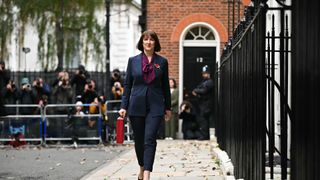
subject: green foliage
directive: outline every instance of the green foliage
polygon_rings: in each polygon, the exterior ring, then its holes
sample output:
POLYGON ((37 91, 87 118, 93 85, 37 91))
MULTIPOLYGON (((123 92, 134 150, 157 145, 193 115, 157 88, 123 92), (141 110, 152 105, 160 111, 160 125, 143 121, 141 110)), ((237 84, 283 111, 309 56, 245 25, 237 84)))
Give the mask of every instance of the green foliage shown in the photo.
POLYGON ((8 60, 9 57, 8 52, 7 45, 10 44, 10 36, 13 30, 14 23, 13 22, 13 2, 11 1, 6 1, 2 0, 4 1, 0 1, 0 60, 8 60))
POLYGON ((101 59, 102 59, 103 53, 103 48, 105 37, 104 28, 105 24, 99 24, 95 16, 95 12, 98 10, 104 11, 104 0, 4 0, 0 1, 0 21, 1 25, 0 32, 0 59, 8 58, 7 45, 12 33, 14 25, 13 12, 14 6, 17 10, 17 16, 19 32, 19 41, 20 45, 23 43, 25 26, 29 22, 37 28, 39 41, 38 46, 38 58, 44 69, 51 69, 55 66, 58 67, 62 67, 62 63, 68 64, 73 59, 75 54, 83 53, 85 63, 90 56, 101 59), (55 64, 56 57, 58 57, 58 64, 55 64), (89 50, 93 48, 93 52, 89 50))

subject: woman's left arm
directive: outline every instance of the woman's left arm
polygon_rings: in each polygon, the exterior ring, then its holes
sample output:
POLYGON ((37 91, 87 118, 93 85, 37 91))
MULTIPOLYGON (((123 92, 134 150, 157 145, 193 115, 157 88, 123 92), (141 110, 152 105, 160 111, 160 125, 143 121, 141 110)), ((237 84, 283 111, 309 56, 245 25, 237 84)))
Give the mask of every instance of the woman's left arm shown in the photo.
POLYGON ((168 63, 166 59, 165 58, 164 65, 162 81, 162 86, 164 97, 166 112, 167 110, 171 111, 171 96, 169 82, 168 67, 168 63))

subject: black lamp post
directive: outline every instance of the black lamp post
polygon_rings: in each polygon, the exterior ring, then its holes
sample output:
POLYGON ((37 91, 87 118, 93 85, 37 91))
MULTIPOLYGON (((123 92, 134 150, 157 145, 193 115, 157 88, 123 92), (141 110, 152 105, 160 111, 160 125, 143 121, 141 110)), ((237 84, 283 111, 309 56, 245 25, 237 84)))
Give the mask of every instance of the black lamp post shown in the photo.
POLYGON ((25 54, 25 62, 24 67, 25 65, 25 71, 24 69, 25 73, 27 68, 27 62, 26 64, 27 60, 27 52, 28 54, 31 50, 31 49, 27 47, 23 47, 22 50, 25 54))
POLYGON ((110 87, 110 8, 111 0, 105 0, 106 16, 106 26, 105 30, 106 32, 106 40, 105 38, 106 46, 106 84, 105 95, 109 95, 110 87))

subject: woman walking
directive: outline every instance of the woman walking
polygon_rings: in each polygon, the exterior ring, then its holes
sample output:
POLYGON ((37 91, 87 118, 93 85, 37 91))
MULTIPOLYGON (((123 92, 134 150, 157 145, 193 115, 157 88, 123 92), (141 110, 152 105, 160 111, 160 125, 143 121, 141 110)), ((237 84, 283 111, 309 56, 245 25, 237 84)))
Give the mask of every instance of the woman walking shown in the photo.
POLYGON ((122 99, 121 108, 119 112, 120 116, 125 117, 127 113, 130 120, 134 135, 135 149, 138 162, 140 166, 140 171, 138 179, 149 180, 150 178, 150 172, 152 172, 156 148, 156 139, 159 126, 163 118, 169 119, 171 115, 171 98, 169 85, 168 68, 168 63, 165 58, 157 54, 161 49, 160 43, 157 35, 154 31, 148 30, 143 32, 136 47, 143 52, 136 56, 129 58, 124 85, 125 90, 122 99))

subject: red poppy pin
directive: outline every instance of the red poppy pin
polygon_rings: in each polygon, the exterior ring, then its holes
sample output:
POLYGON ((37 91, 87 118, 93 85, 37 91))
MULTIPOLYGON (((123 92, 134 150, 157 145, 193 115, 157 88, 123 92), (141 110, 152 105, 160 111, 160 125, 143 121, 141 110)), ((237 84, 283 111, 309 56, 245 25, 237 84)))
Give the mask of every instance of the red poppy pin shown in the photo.
POLYGON ((160 68, 160 65, 158 64, 153 65, 158 69, 160 68))

